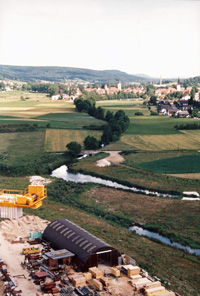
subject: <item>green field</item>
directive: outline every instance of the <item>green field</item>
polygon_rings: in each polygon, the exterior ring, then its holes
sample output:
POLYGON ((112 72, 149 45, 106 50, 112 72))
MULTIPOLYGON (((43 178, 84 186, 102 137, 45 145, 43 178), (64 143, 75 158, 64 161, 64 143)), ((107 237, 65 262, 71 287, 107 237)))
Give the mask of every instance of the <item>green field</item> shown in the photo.
POLYGON ((153 161, 148 162, 140 163, 139 167, 145 170, 152 171, 152 172, 169 174, 190 173, 199 173, 200 171, 200 154, 198 154, 193 155, 188 155, 177 157, 170 158, 153 161))
POLYGON ((42 131, 43 132, 35 132, 27 133, 29 132, 13 133, 5 133, 1 134, 0 141, 0 153, 7 156, 8 159, 16 159, 20 156, 27 155, 25 154, 30 154, 44 151, 45 135, 46 134, 42 131))
POLYGON ((138 116, 132 117, 130 118, 131 122, 130 126, 126 132, 126 134, 131 135, 162 135, 181 134, 179 133, 181 132, 174 128, 175 125, 180 124, 193 123, 197 121, 195 119, 185 118, 174 118, 163 116, 159 115, 161 116, 138 116))
POLYGON ((45 151, 48 152, 66 151, 66 145, 71 142, 75 141, 81 144, 83 149, 83 142, 85 138, 89 135, 94 137, 100 140, 102 133, 101 131, 78 130, 72 130, 74 129, 68 130, 64 130, 48 129, 46 130, 45 141, 45 151))
POLYGON ((50 123, 51 124, 57 124, 58 122, 62 123, 63 128, 69 129, 74 128, 80 129, 84 127, 82 126, 88 126, 92 125, 101 126, 106 123, 103 122, 103 121, 96 119, 84 113, 70 112, 72 113, 50 113, 36 117, 33 119, 42 120, 43 120, 50 123))

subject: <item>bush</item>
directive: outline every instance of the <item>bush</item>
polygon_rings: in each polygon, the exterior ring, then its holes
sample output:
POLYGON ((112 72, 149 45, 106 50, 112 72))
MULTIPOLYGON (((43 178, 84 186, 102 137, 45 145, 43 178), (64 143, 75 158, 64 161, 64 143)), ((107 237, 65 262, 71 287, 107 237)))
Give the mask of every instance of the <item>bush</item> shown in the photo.
POLYGON ((150 115, 153 116, 157 116, 159 114, 156 112, 151 110, 150 115))
POLYGON ((66 147, 67 149, 68 147, 68 152, 71 157, 74 158, 78 158, 76 157, 80 154, 81 150, 81 145, 76 142, 71 142, 67 144, 66 147))
POLYGON ((137 116, 141 116, 145 115, 141 112, 135 112, 135 114, 133 115, 137 116))
POLYGON ((91 136, 87 136, 84 141, 84 146, 86 150, 94 150, 98 149, 99 145, 99 143, 97 139, 95 137, 91 136))

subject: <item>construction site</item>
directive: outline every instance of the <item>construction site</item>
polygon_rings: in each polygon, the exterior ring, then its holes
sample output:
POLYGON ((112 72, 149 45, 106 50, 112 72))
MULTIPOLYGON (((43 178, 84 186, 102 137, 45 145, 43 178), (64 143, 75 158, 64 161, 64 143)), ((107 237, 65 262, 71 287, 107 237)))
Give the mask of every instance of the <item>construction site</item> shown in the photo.
POLYGON ((14 209, 22 209, 28 207, 36 208, 42 205, 42 201, 47 195, 44 186, 29 186, 29 188, 23 192, 8 192, 8 190, 1 190, 0 195, 0 208, 2 221, 0 223, 0 295, 34 296, 49 295, 72 295, 88 296, 86 295, 103 296, 107 296, 111 295, 116 296, 178 296, 178 294, 168 290, 162 285, 160 281, 153 278, 144 270, 137 266, 135 260, 125 254, 121 254, 114 248, 77 225, 66 219, 58 219, 51 222, 43 220, 36 216, 23 215, 22 211, 17 211, 14 209))

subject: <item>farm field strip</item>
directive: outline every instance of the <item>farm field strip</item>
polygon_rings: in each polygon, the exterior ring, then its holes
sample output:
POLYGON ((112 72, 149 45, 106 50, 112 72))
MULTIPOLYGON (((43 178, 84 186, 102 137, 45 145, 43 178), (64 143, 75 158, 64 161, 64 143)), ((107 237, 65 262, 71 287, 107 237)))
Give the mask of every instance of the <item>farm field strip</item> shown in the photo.
POLYGON ((15 159, 19 156, 33 153, 42 152, 44 151, 44 132, 19 132, 15 133, 2 133, 0 139, 0 154, 4 153, 8 154, 10 160, 11 159, 15 159))
POLYGON ((88 135, 93 136, 99 140, 100 140, 102 132, 100 131, 80 130, 60 130, 52 129, 48 129, 46 130, 45 141, 45 152, 47 152, 66 151, 66 146, 69 142, 74 141, 79 142, 82 146, 84 140, 88 135))
POLYGON ((167 175, 172 176, 180 178, 189 179, 193 179, 200 180, 200 173, 186 173, 184 174, 169 174, 167 175))
POLYGON ((133 149, 140 150, 152 151, 169 150, 180 150, 178 149, 192 150, 199 149, 200 145, 200 130, 199 132, 190 134, 189 132, 184 132, 183 134, 177 135, 126 135, 122 136, 121 141, 121 142, 129 145, 133 147, 133 149))
POLYGON ((159 151, 155 152, 151 151, 152 152, 146 152, 130 153, 127 155, 123 155, 124 158, 126 163, 132 163, 134 167, 135 164, 151 161, 154 161, 162 159, 166 159, 174 157, 177 157, 185 155, 189 155, 197 153, 199 153, 193 150, 181 151, 182 150, 176 151, 168 151, 164 150, 166 151, 159 151))
POLYGON ((126 134, 135 135, 164 135, 177 134, 181 134, 181 132, 173 127, 176 125, 190 123, 196 123, 197 121, 196 119, 186 118, 172 118, 164 116, 134 116, 130 118, 130 125, 127 131, 126 130, 126 134))

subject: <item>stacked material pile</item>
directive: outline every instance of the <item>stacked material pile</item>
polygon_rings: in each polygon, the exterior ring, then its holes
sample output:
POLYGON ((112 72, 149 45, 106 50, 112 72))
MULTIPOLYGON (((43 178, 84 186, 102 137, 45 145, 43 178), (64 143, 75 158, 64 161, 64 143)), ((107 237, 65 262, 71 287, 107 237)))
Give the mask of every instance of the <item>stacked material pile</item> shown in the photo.
POLYGON ((68 275, 68 277, 72 282, 75 287, 77 287, 82 286, 86 284, 86 280, 82 273, 75 273, 71 275, 68 275))
POLYGON ((103 285, 102 284, 99 280, 95 279, 93 279, 93 284, 99 291, 103 290, 103 285))
POLYGON ((102 272, 99 268, 95 267, 91 267, 90 269, 89 267, 89 272, 91 273, 93 278, 98 279, 104 276, 103 270, 102 272))
POLYGON ((120 277, 120 270, 114 267, 111 268, 111 273, 116 277, 120 277))

